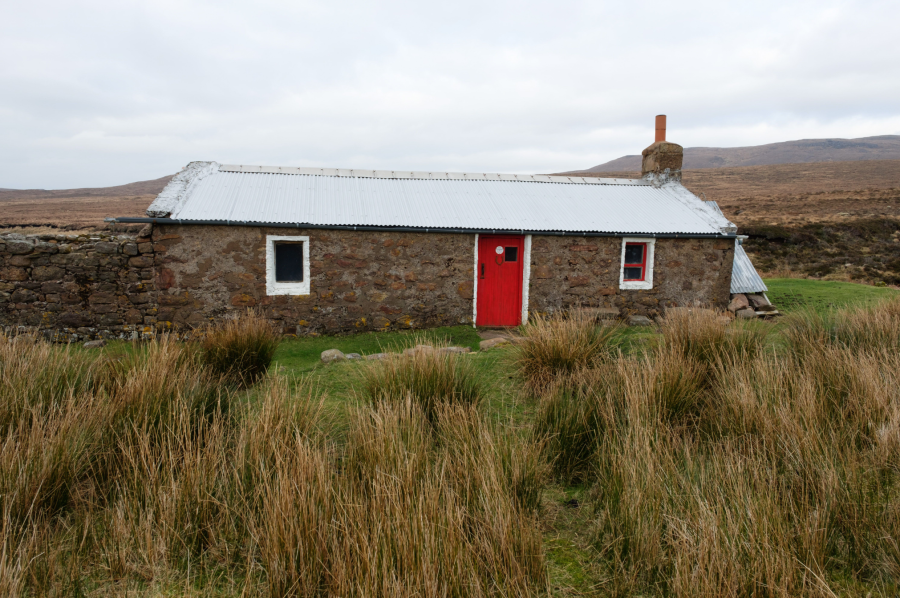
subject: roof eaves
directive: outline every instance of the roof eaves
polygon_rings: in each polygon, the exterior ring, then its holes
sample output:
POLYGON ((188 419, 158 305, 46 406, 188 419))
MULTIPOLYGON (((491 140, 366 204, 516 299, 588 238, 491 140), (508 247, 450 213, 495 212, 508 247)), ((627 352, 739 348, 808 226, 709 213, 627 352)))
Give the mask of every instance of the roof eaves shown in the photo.
POLYGON ((111 222, 192 225, 237 226, 336 230, 442 233, 516 234, 582 237, 640 237, 663 238, 737 238, 734 234, 710 232, 654 232, 634 230, 630 231, 583 231, 546 229, 542 230, 501 228, 437 227, 394 225, 363 225, 281 222, 250 220, 230 220, 154 217, 141 218, 135 217, 119 217, 106 219, 111 222))

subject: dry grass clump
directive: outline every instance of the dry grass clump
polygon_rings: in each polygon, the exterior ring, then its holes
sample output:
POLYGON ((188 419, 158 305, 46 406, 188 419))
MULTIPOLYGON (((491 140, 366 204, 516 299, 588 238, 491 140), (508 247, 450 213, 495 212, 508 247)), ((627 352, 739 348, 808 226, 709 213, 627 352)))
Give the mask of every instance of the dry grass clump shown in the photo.
POLYGON ((823 313, 812 310, 803 311, 786 318, 786 329, 784 335, 793 352, 800 354, 814 353, 830 346, 844 347, 856 351, 884 349, 896 351, 900 349, 900 298, 894 298, 864 310, 835 310, 823 313))
POLYGON ((765 325, 756 321, 735 320, 725 325, 720 314, 708 309, 671 310, 659 321, 659 329, 663 336, 665 348, 701 364, 712 365, 724 358, 739 356, 746 359, 752 359, 763 349, 769 329, 765 325))
POLYGON ((72 394, 79 394, 92 391, 97 382, 99 369, 92 358, 85 353, 67 348, 62 349, 26 336, 20 336, 8 340, 0 337, 0 428, 15 424, 31 409, 57 408, 68 402, 72 394))
POLYGON ((248 311, 236 318, 226 321, 223 325, 209 329, 203 340, 203 362, 215 373, 228 377, 242 386, 250 386, 259 380, 266 372, 272 361, 280 339, 271 324, 261 315, 252 311, 248 311))
POLYGON ((0 592, 4 595, 79 594, 89 585, 116 594, 130 587, 153 591, 180 586, 251 595, 290 596, 525 596, 537 593, 545 582, 545 567, 536 510, 544 471, 539 447, 489 422, 468 402, 439 401, 431 406, 431 419, 414 399, 381 401, 354 414, 346 446, 338 447, 318 428, 321 404, 305 381, 269 376, 255 403, 241 404, 190 348, 165 339, 119 359, 91 361, 68 349, 20 344, 0 347, 0 395, 16 403, 0 432, 0 592), (27 385, 23 397, 14 386, 27 379, 27 372, 51 381, 49 395, 27 385))
POLYGON ((542 541, 534 510, 540 474, 538 454, 534 447, 485 423, 474 408, 457 405, 442 405, 437 412, 436 425, 432 426, 418 406, 411 402, 383 404, 368 412, 361 412, 353 424, 347 462, 348 477, 341 502, 344 531, 337 537, 329 570, 335 579, 334 595, 384 596, 403 595, 445 596, 533 595, 545 580, 542 541))
POLYGON ((534 392, 540 392, 558 376, 569 374, 583 368, 594 365, 615 355, 620 328, 616 325, 598 326, 587 310, 572 310, 566 314, 558 313, 548 317, 538 314, 530 318, 524 329, 525 337, 516 347, 515 360, 528 388, 534 392))
POLYGON ((484 392, 475 374, 471 360, 463 355, 432 350, 418 350, 411 355, 394 356, 390 358, 365 364, 362 383, 363 396, 373 404, 384 402, 402 402, 410 398, 421 407, 429 421, 435 421, 438 407, 443 404, 454 404, 476 406, 481 402, 484 392))
POLYGON ((630 356, 562 378, 541 397, 534 431, 547 441, 547 451, 557 477, 591 483, 592 537, 609 575, 605 587, 613 595, 725 596, 730 595, 831 596, 845 584, 863 583, 895 592, 900 580, 900 508, 900 356, 888 348, 891 336, 875 330, 896 312, 896 305, 886 304, 870 311, 851 311, 839 314, 848 330, 784 355, 765 349, 757 330, 738 328, 736 333, 709 322, 664 321, 664 344, 655 353, 630 356))

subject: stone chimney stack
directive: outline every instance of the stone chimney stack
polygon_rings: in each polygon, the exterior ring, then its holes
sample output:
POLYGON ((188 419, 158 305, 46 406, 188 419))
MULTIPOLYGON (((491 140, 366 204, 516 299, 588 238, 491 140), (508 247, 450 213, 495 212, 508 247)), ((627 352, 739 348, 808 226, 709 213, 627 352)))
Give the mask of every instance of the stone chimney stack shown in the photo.
POLYGON ((666 141, 666 115, 657 115, 656 120, 656 134, 654 143, 642 151, 642 178, 652 177, 667 180, 676 180, 680 182, 682 177, 683 147, 677 144, 666 141))

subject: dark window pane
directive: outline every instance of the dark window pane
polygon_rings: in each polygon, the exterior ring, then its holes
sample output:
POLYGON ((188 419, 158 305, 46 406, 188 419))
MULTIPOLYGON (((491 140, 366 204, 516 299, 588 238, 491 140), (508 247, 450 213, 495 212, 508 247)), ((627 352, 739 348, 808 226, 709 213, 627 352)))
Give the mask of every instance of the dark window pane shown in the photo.
POLYGON ((517 262, 518 247, 505 247, 505 255, 504 260, 507 262, 517 262))
POLYGON ((643 259, 644 245, 640 244, 626 244, 625 253, 625 264, 642 264, 644 260, 643 259))
POLYGON ((642 268, 636 267, 625 267, 624 270, 624 280, 643 280, 642 268))
POLYGON ((303 243, 275 243, 275 278, 277 282, 303 282, 303 243))

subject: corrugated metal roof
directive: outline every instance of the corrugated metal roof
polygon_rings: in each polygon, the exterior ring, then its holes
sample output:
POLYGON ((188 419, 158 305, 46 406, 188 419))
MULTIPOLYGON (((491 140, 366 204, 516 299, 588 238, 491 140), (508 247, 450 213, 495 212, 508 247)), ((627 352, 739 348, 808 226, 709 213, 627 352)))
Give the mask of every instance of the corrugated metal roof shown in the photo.
POLYGON ((768 291, 767 287, 755 269, 748 255, 740 244, 736 243, 731 282, 731 293, 762 293, 768 291))
MULTIPOLYGON (((755 269, 749 257, 738 240, 736 241, 731 283, 731 293, 762 293, 768 291, 767 287, 755 269)), ((713 209, 718 213, 724 215, 718 205, 715 201, 705 201, 706 205, 713 209)))
POLYGON ((221 166, 214 163, 195 163, 178 175, 148 209, 148 215, 183 220, 222 220, 234 222, 358 226, 400 226, 404 227, 622 233, 631 234, 711 234, 734 233, 734 225, 675 181, 654 186, 649 181, 527 175, 330 170, 277 167, 221 166))

